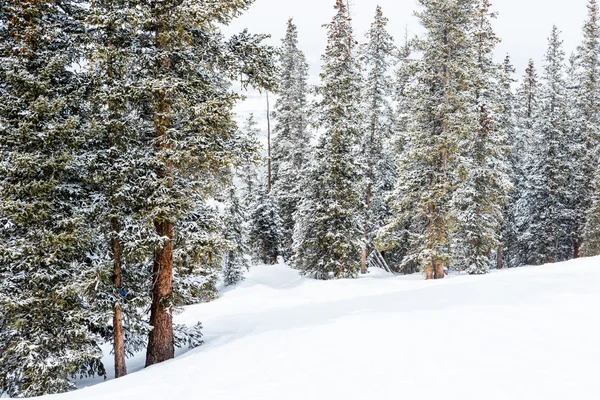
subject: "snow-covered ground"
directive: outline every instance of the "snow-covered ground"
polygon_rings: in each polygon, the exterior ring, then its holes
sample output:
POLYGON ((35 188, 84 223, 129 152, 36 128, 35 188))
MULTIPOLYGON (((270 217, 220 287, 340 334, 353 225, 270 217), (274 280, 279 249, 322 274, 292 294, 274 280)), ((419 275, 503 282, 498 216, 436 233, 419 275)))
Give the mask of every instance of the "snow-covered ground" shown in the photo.
MULTIPOLYGON (((361 279, 323 282, 299 277, 296 272, 283 265, 254 267, 242 284, 226 292, 215 302, 189 307, 177 321, 192 324, 199 320, 204 324, 205 344, 168 362, 110 381, 51 398, 55 400, 185 400, 189 399, 220 400, 416 399, 505 400, 600 399, 600 257, 540 267, 500 271, 481 277, 454 275, 439 281, 424 281, 421 276, 399 277, 376 271, 361 279)), ((130 370, 141 367, 142 358, 130 361, 130 370)))

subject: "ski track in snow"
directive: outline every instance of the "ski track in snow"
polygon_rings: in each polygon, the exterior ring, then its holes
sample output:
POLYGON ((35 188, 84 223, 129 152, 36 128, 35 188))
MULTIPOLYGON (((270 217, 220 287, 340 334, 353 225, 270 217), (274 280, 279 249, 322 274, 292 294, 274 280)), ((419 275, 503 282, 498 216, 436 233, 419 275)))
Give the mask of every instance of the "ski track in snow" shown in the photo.
MULTIPOLYGON (((284 265, 254 267, 237 287, 226 290, 220 298, 210 303, 191 306, 175 319, 177 323, 203 322, 205 344, 197 349, 178 352, 176 359, 143 370, 144 354, 128 361, 130 376, 97 384, 98 380, 81 381, 81 386, 92 385, 74 392, 48 397, 53 400, 127 400, 202 399, 214 400, 387 399, 484 399, 531 400, 600 399, 600 381, 597 376, 600 359, 600 257, 551 265, 497 271, 485 276, 452 275, 440 281, 424 281, 421 276, 393 276, 378 270, 356 280, 320 281, 303 278, 284 265)), ((112 371, 112 358, 107 349, 106 369, 112 371)))

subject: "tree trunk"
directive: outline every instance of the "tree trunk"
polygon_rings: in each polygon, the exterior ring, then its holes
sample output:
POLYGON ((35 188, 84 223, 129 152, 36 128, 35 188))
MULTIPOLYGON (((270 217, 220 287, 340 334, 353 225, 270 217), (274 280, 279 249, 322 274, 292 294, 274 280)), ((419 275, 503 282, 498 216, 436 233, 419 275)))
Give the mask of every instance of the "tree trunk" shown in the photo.
POLYGON ((497 249, 497 269, 502 269, 503 267, 503 250, 502 246, 499 246, 497 249))
POLYGON ((434 279, 435 262, 434 264, 433 260, 426 268, 425 275, 426 273, 426 280, 430 280, 434 279))
POLYGON ((361 272, 362 274, 366 274, 367 272, 367 250, 365 246, 362 251, 361 264, 361 272))
POLYGON ((575 259, 582 257, 581 249, 583 244, 583 239, 580 239, 575 243, 573 257, 575 259))
POLYGON ((155 253, 152 278, 154 283, 152 293, 152 300, 150 322, 152 329, 149 335, 146 357, 146 367, 158 363, 174 358, 174 341, 173 334, 172 315, 169 309, 169 302, 172 292, 173 256, 172 251, 173 227, 173 223, 169 221, 162 221, 160 222, 155 222, 155 227, 159 236, 168 238, 160 249, 156 250, 155 253))
MULTIPOLYGON (((174 344, 172 315, 170 310, 173 285, 173 222, 168 218, 172 217, 167 212, 154 220, 154 224, 157 235, 162 238, 166 238, 161 248, 155 250, 152 278, 152 299, 150 319, 151 330, 149 336, 146 357, 146 367, 174 358, 174 344)), ((162 91, 158 100, 154 120, 154 125, 157 141, 157 151, 170 149, 170 144, 165 137, 168 130, 172 125, 172 117, 173 109, 166 92, 162 91)), ((170 188, 173 184, 173 166, 171 161, 167 160, 166 165, 158 171, 159 176, 166 178, 166 186, 170 188)), ((168 70, 172 68, 172 59, 168 55, 160 60, 161 67, 168 70)), ((165 26, 159 25, 157 29, 157 48, 164 49, 165 45, 161 42, 162 38, 161 34, 165 26)))
POLYGON ((434 279, 444 279, 445 277, 444 267, 443 264, 438 261, 435 264, 434 269, 435 267, 434 279))
MULTIPOLYGON (((113 308, 113 345, 114 361, 115 379, 127 375, 125 356, 125 349, 123 327, 123 322, 122 303, 120 299, 115 304, 113 308)), ((122 283, 121 268, 121 245, 119 237, 120 229, 119 223, 117 217, 112 217, 111 222, 112 233, 111 244, 113 255, 113 275, 112 277, 113 283, 117 289, 121 288, 122 283)))

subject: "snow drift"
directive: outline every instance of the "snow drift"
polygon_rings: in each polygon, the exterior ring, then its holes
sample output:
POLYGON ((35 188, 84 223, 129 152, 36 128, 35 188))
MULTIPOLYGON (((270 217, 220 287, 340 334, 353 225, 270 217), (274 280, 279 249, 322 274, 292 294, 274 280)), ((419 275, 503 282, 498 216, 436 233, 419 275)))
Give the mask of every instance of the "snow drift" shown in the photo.
MULTIPOLYGON (((201 320, 205 327, 205 344, 170 361, 112 380, 65 394, 52 396, 52 400, 176 400, 199 399, 211 400, 400 399, 511 399, 600 399, 600 381, 597 377, 600 349, 598 334, 600 323, 600 257, 540 267, 500 271, 484 276, 453 275, 442 281, 425 281, 419 276, 398 277, 377 270, 360 279, 322 282, 299 277, 296 272, 283 265, 254 267, 245 281, 214 302, 190 307, 176 321, 191 324, 201 320)), ((141 360, 129 360, 130 371, 141 366, 141 360)))

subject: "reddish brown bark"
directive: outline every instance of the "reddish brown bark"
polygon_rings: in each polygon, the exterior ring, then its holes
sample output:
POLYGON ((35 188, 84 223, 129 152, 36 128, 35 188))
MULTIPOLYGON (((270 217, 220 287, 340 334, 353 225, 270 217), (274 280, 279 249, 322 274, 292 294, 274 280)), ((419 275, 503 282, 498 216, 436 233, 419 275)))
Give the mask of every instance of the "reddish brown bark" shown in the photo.
POLYGON ((438 261, 438 262, 435 263, 434 270, 434 279, 441 279, 445 278, 445 273, 443 264, 438 261))
POLYGON ((152 300, 150 322, 152 329, 149 336, 148 345, 146 356, 146 367, 158 363, 174 358, 174 348, 172 316, 168 308, 172 290, 173 258, 172 250, 173 228, 173 224, 169 221, 154 222, 157 234, 168 239, 161 248, 157 249, 155 253, 152 279, 154 283, 152 294, 152 300))
POLYGON ((430 280, 434 279, 434 271, 435 267, 434 266, 434 262, 433 262, 427 266, 426 269, 425 273, 426 277, 426 280, 430 280))
POLYGON ((574 259, 582 257, 582 254, 581 249, 583 245, 583 239, 580 239, 575 243, 573 257, 574 259))
POLYGON ((361 266, 361 272, 362 274, 366 274, 367 272, 367 251, 366 247, 362 249, 361 266))
MULTIPOLYGON (((150 322, 152 329, 149 335, 146 357, 146 367, 174 358, 174 343, 172 315, 170 311, 170 305, 173 287, 173 223, 167 214, 155 219, 154 224, 157 235, 166 239, 161 247, 155 251, 152 278, 153 283, 150 322)), ((154 120, 154 126, 156 133, 158 150, 170 149, 170 144, 166 136, 168 130, 172 125, 172 116, 173 108, 166 92, 161 92, 154 120)), ((173 165, 169 159, 164 168, 158 172, 162 177, 166 177, 166 186, 173 187, 173 165)), ((167 69, 172 68, 172 61, 170 56, 166 56, 160 61, 162 68, 167 69)), ((157 30, 157 48, 167 47, 160 40, 163 27, 159 26, 157 30)))
MULTIPOLYGON (((125 348, 123 328, 123 321, 122 304, 119 300, 113 307, 113 347, 114 359, 115 379, 127 375, 125 356, 125 348)), ((113 253, 113 273, 112 280, 116 288, 121 288, 122 283, 121 268, 121 244, 118 235, 120 231, 119 221, 115 216, 111 220, 111 226, 113 233, 111 240, 111 245, 113 253)))

